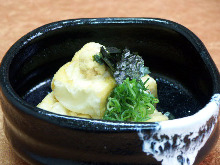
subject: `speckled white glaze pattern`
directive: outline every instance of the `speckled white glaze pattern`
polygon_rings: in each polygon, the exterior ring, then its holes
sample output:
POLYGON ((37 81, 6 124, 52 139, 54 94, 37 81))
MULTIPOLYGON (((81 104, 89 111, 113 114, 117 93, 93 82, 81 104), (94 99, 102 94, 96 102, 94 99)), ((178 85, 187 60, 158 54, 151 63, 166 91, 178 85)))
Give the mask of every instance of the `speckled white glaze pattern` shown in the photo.
POLYGON ((159 123, 160 127, 151 134, 150 135, 141 131, 138 134, 141 140, 143 140, 143 151, 148 155, 152 155, 157 161, 161 161, 161 165, 192 165, 194 162, 197 155, 199 151, 205 144, 209 138, 213 130, 216 123, 217 123, 220 105, 220 94, 215 94, 210 101, 205 107, 195 114, 191 116, 183 118, 167 121, 161 122, 159 123))

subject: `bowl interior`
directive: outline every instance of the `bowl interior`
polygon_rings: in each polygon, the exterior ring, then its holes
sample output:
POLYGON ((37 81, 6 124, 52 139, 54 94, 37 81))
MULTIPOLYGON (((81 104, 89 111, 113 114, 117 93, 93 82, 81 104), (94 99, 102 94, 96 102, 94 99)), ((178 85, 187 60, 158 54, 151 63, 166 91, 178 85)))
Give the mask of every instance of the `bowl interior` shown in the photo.
MULTIPOLYGON (((194 114, 208 102, 213 92, 212 78, 206 66, 199 53, 190 41, 180 33, 172 29, 160 25, 154 24, 145 25, 141 24, 101 24, 97 25, 64 26, 54 30, 40 29, 43 34, 30 40, 25 45, 21 46, 19 50, 15 55, 9 67, 9 76, 10 82, 16 93, 31 105, 35 106, 45 97, 47 93, 51 91, 50 86, 51 79, 57 70, 65 63, 72 59, 73 55, 85 44, 89 42, 97 42, 106 46, 114 46, 123 49, 127 47, 133 52, 137 52, 142 56, 145 61, 145 65, 149 67, 152 73, 150 75, 157 79, 158 87, 158 95, 160 102, 157 108, 164 112, 169 111, 177 118, 183 117, 194 114)), ((30 37, 36 35, 36 30, 25 37, 30 37)))

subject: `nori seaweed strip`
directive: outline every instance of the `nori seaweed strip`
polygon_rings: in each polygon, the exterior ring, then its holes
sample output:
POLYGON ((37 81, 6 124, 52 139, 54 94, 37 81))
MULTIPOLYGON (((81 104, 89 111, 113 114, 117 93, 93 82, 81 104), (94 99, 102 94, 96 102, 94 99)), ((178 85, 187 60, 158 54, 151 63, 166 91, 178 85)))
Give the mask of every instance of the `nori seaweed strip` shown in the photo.
POLYGON ((114 73, 116 70, 116 64, 119 60, 120 62, 121 54, 121 50, 117 48, 113 47, 106 47, 106 48, 102 46, 101 49, 101 57, 114 73))
POLYGON ((136 79, 138 80, 145 75, 150 73, 149 68, 144 66, 144 61, 137 53, 133 53, 133 55, 128 48, 124 49, 122 53, 121 50, 115 47, 103 47, 102 45, 99 55, 95 55, 94 58, 98 63, 102 64, 101 58, 105 64, 109 67, 117 83, 120 84, 128 77, 130 78, 128 79, 136 79))

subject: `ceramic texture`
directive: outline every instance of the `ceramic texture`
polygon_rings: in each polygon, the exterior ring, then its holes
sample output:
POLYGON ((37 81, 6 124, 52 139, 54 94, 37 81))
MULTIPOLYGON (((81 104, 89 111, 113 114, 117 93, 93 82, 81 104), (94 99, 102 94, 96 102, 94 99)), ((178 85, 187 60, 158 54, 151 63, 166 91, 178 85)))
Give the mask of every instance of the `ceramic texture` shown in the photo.
POLYGON ((219 135, 220 79, 219 73, 204 45, 190 30, 176 23, 167 20, 148 18, 100 18, 96 19, 84 19, 66 20, 45 25, 27 34, 15 43, 6 54, 2 61, 0 70, 1 96, 1 104, 4 115, 4 127, 6 136, 17 153, 26 161, 33 164, 155 164, 169 165, 174 164, 186 165, 197 164, 207 155, 217 142, 219 135), (35 107, 45 96, 50 90, 51 78, 58 68, 71 59, 75 52, 79 50, 84 44, 91 41, 100 43, 107 46, 115 46, 122 49, 127 47, 134 52, 138 52, 145 59, 145 65, 151 69, 152 75, 158 82, 158 94, 160 101, 157 108, 163 112, 171 111, 177 119, 163 122, 146 123, 116 122, 79 118, 54 114, 35 107))

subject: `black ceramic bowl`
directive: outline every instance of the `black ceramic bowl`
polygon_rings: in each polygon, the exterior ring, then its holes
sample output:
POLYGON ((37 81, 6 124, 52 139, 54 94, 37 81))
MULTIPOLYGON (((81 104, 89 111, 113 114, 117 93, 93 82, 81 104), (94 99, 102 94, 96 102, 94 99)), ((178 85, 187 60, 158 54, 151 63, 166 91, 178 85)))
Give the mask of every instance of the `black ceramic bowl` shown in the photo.
POLYGON ((176 164, 185 165, 197 164, 206 156, 216 143, 219 136, 219 126, 220 78, 219 73, 209 54, 201 41, 188 29, 176 23, 167 20, 147 18, 99 18, 97 19, 84 19, 66 20, 45 25, 27 34, 16 42, 9 50, 3 59, 0 69, 1 97, 1 104, 4 115, 4 127, 6 136, 16 152, 26 161, 33 164, 106 164, 160 164, 167 165, 176 164), (45 111, 35 107, 50 90, 50 82, 53 75, 62 65, 71 59, 75 52, 79 50, 83 45, 91 41, 100 43, 106 46, 115 46, 119 48, 127 47, 134 52, 138 52, 144 58, 146 66, 150 67, 153 77, 157 79, 159 100, 158 109, 163 112, 170 111, 177 119, 169 121, 150 123, 115 122, 80 118, 60 115, 45 111))

